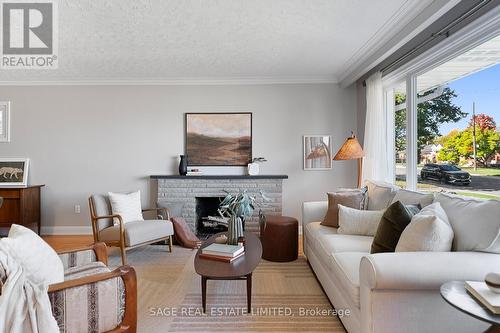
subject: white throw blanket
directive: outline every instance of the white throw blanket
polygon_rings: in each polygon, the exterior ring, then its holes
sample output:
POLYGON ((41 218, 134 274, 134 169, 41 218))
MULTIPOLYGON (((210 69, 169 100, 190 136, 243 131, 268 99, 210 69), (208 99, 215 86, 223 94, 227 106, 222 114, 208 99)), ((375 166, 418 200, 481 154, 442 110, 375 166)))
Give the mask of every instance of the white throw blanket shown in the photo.
POLYGON ((0 333, 46 333, 59 332, 58 325, 52 314, 51 307, 48 295, 48 285, 38 285, 27 279, 23 267, 16 261, 7 243, 0 240, 0 266, 5 270, 7 278, 2 288, 0 299, 0 333))

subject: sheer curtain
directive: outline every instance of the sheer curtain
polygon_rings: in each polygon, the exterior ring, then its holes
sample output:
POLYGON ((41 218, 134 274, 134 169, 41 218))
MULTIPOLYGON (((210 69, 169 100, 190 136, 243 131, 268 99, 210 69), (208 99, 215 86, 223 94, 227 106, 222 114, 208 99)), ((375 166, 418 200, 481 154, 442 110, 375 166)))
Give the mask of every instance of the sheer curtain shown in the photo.
POLYGON ((384 107, 384 94, 382 82, 382 74, 378 72, 370 76, 366 81, 366 114, 365 125, 364 146, 363 148, 365 156, 363 162, 363 179, 377 180, 380 181, 393 182, 391 168, 391 157, 388 153, 390 145, 394 144, 388 141, 388 122, 387 113, 384 107))

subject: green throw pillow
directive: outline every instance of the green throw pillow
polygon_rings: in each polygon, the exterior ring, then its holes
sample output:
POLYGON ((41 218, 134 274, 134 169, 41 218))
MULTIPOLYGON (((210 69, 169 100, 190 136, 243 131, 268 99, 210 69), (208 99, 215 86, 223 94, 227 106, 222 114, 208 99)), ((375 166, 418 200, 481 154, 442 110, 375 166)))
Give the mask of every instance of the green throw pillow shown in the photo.
POLYGON ((399 200, 388 207, 383 215, 376 232, 371 248, 371 253, 394 252, 399 239, 403 231, 411 221, 412 217, 420 211, 420 207, 415 205, 403 205, 399 200))

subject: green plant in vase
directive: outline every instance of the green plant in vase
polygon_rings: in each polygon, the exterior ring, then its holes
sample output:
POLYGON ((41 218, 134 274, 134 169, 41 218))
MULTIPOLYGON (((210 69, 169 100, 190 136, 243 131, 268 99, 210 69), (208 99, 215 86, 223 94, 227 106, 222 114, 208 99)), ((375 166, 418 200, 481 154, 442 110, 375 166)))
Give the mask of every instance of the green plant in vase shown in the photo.
MULTIPOLYGON (((248 217, 252 216, 255 206, 256 196, 248 194, 246 190, 233 195, 227 191, 223 191, 227 194, 220 204, 220 212, 229 218, 228 223, 228 230, 227 235, 228 239, 227 243, 231 245, 237 245, 239 237, 243 237, 243 221, 248 217)), ((260 194, 264 199, 267 199, 261 191, 260 194)))

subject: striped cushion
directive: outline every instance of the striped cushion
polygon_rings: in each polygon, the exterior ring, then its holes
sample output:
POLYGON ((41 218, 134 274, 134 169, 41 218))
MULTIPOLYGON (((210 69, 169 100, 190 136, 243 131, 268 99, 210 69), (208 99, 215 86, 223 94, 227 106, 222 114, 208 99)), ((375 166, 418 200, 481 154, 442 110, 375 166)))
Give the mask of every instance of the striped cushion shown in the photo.
POLYGON ((70 268, 65 271, 65 281, 71 280, 83 277, 97 274, 102 273, 110 272, 111 271, 104 263, 100 262, 94 262, 83 265, 70 268))
POLYGON ((72 252, 61 254, 58 255, 63 263, 63 266, 65 271, 70 268, 93 262, 97 260, 94 250, 91 249, 87 250, 72 252))
POLYGON ((123 281, 121 277, 114 278, 82 286, 66 289, 56 292, 49 293, 49 297, 51 304, 53 314, 62 333, 85 332, 93 333, 109 331, 117 327, 123 319, 125 308, 125 290, 123 281))

